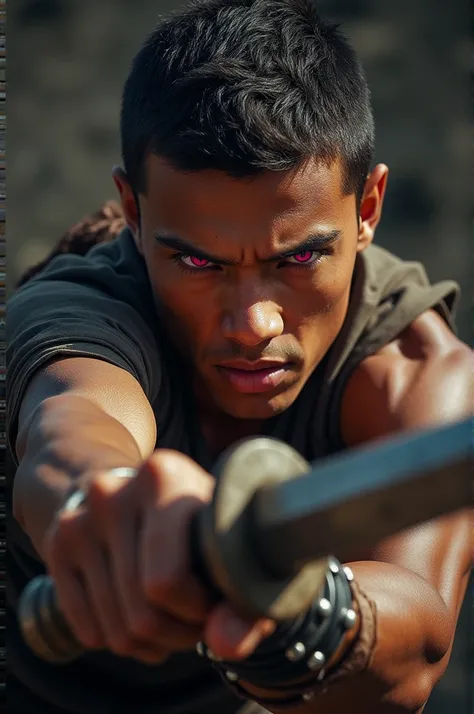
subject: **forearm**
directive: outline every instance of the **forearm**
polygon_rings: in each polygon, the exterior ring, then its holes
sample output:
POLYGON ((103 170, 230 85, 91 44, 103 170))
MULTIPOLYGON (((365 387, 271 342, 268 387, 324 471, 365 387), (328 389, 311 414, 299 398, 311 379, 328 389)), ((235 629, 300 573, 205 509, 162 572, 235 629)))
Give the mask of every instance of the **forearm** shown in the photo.
MULTIPOLYGON (((451 624, 446 607, 440 595, 432 585, 410 571, 390 564, 375 562, 361 562, 351 564, 356 580, 364 592, 375 602, 377 610, 377 627, 376 646, 369 665, 365 671, 339 679, 325 688, 324 683, 320 684, 315 698, 305 705, 294 709, 290 714, 346 714, 347 710, 354 714, 367 714, 372 711, 381 714, 406 714, 420 711, 441 673, 440 664, 449 649, 451 636, 451 624)), ((252 697, 274 697, 270 691, 264 692, 246 685, 247 690, 252 697)), ((280 711, 276 702, 275 713, 280 711)))
POLYGON ((74 488, 87 486, 87 481, 96 473, 120 466, 138 466, 144 457, 130 432, 120 423, 87 398, 71 394, 65 394, 47 399, 41 403, 21 430, 18 439, 18 454, 20 461, 14 483, 14 515, 28 535, 40 556, 45 533, 52 521, 56 512, 63 504, 74 488))

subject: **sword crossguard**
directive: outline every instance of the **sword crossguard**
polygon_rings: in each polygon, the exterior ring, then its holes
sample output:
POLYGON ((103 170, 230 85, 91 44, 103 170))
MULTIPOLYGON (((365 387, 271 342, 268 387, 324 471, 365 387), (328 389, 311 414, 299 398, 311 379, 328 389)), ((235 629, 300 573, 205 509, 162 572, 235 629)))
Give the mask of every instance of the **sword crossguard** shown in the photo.
POLYGON ((305 474, 310 471, 310 464, 294 449, 285 443, 271 437, 257 437, 242 440, 225 451, 216 463, 213 472, 216 477, 216 485, 213 499, 210 505, 199 512, 197 529, 200 548, 208 572, 212 581, 242 615, 251 618, 266 617, 279 621, 292 619, 306 610, 312 603, 316 594, 323 589, 328 562, 327 558, 307 563, 296 570, 278 572, 267 564, 278 556, 271 552, 272 558, 267 558, 260 543, 258 514, 254 507, 254 496, 261 488, 278 484, 305 474))

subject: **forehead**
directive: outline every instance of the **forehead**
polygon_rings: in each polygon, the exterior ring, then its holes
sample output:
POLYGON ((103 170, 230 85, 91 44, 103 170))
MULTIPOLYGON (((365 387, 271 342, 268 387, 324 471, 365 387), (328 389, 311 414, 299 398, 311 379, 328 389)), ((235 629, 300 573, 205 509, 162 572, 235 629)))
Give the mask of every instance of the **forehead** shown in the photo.
POLYGON ((355 197, 342 195, 343 173, 339 160, 329 166, 310 162, 295 171, 265 172, 251 179, 235 179, 221 172, 210 170, 188 173, 176 170, 159 157, 152 155, 147 158, 147 193, 141 200, 144 210, 144 219, 150 229, 171 231, 182 238, 195 239, 224 237, 228 240, 262 241, 262 236, 272 237, 273 244, 283 243, 288 233, 303 232, 319 227, 324 228, 341 227, 347 216, 353 219, 355 208, 355 197))

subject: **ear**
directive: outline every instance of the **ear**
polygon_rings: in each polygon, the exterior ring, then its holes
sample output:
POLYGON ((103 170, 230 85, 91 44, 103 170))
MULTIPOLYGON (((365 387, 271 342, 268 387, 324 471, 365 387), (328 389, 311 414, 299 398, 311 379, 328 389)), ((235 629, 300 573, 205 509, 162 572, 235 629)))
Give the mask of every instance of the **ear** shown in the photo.
POLYGON ((112 172, 113 179, 120 196, 120 201, 127 224, 134 238, 138 248, 140 248, 140 223, 139 208, 133 191, 130 184, 126 173, 121 167, 115 166, 112 172))
POLYGON ((376 229, 381 217, 383 205, 389 170, 384 164, 378 164, 369 175, 366 182, 360 207, 359 218, 358 252, 364 250, 373 240, 376 229))

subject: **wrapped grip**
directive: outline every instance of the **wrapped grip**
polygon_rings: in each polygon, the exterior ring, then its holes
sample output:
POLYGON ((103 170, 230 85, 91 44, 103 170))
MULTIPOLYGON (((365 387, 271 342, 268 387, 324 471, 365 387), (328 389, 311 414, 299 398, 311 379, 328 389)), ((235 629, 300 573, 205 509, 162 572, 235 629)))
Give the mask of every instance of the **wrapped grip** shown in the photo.
POLYGON ((72 661, 82 654, 83 649, 76 639, 58 606, 53 578, 47 576, 39 576, 30 582, 22 594, 19 605, 18 616, 24 639, 37 656, 46 661, 53 663, 67 663, 72 661))

